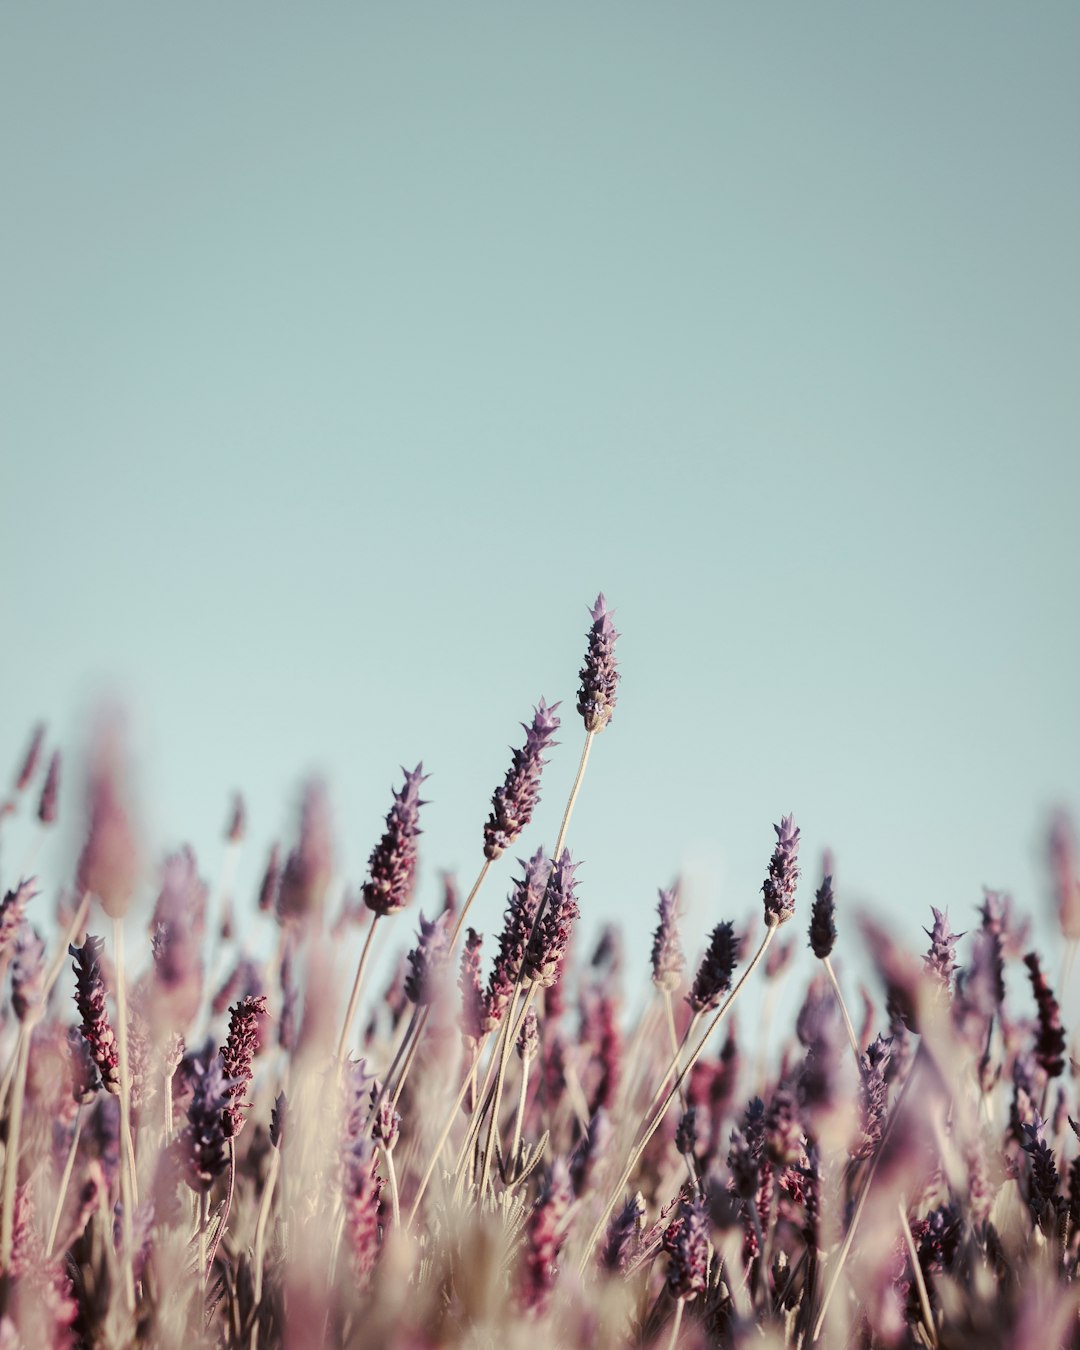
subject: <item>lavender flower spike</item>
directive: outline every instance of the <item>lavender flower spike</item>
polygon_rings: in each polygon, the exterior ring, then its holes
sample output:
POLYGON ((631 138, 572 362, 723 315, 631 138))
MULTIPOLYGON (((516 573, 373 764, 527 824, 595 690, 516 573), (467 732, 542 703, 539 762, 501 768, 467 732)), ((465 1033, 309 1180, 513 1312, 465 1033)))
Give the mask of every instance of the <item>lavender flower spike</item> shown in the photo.
POLYGON ((421 912, 417 944, 408 954, 409 969, 404 982, 404 991, 409 1000, 420 1007, 433 1003, 437 992, 438 979, 449 953, 449 933, 447 929, 448 915, 444 912, 432 921, 428 921, 421 912))
POLYGON ((119 1093, 118 1045, 107 1011, 105 986, 100 962, 104 944, 104 939, 88 935, 82 947, 69 946, 69 953, 74 959, 73 969, 76 976, 75 1002, 80 1016, 82 1034, 107 1091, 115 1095, 119 1093))
POLYGON ((252 1063, 260 1048, 259 1019, 266 1014, 266 997, 261 996, 247 996, 230 1008, 230 1022, 227 1040, 220 1053, 224 1071, 229 1081, 227 1092, 231 1102, 225 1109, 225 1128, 227 1136, 236 1137, 241 1131, 246 1119, 245 1110, 250 1105, 242 1100, 253 1077, 252 1063))
POLYGON ((51 825, 56 821, 60 781, 61 754, 57 749, 50 758, 38 808, 38 819, 42 825, 51 825))
POLYGON ((217 1178, 224 1173, 228 1160, 226 1137, 226 1118, 231 1102, 229 1081, 225 1075, 220 1056, 216 1055, 205 1063, 195 1062, 192 1072, 193 1094, 188 1109, 188 1122, 177 1141, 178 1150, 187 1184, 198 1193, 207 1193, 217 1178))
POLYGON ((678 1217, 667 1227, 663 1237, 663 1248, 669 1258, 667 1284, 673 1297, 691 1300, 706 1289, 709 1260, 709 1231, 701 1197, 696 1196, 691 1200, 683 1200, 678 1217))
POLYGON ((813 901, 809 930, 810 945, 816 957, 822 961, 830 956, 837 937, 835 922, 835 903, 831 875, 825 874, 813 901))
POLYGON ((412 773, 406 772, 403 788, 394 794, 394 803, 386 819, 386 830, 369 857, 369 876, 362 888, 364 902, 378 917, 398 913, 408 903, 414 887, 417 864, 416 836, 420 833, 418 822, 419 808, 427 803, 418 798, 420 786, 427 776, 422 773, 422 763, 412 773))
POLYGON ((660 889, 657 909, 659 922, 654 934, 651 954, 653 983, 660 989, 670 992, 678 987, 685 964, 685 957, 681 946, 677 924, 679 913, 678 888, 674 887, 668 890, 660 889))
POLYGON ((551 870, 547 880, 544 911, 525 953, 523 976, 548 989, 558 981, 574 921, 580 916, 574 893, 575 883, 573 875, 578 865, 573 863, 569 851, 565 849, 551 870))
POLYGON ((794 825, 793 815, 782 817, 781 823, 773 827, 777 835, 777 843, 770 861, 767 877, 762 887, 766 923, 771 927, 776 927, 790 919, 794 915, 796 883, 800 874, 797 862, 800 832, 794 825))
POLYGON ((603 594, 600 593, 590 613, 593 621, 588 637, 588 645, 584 665, 580 672, 581 685, 578 694, 577 708, 584 721, 587 732, 594 733, 603 730, 610 720, 616 703, 616 694, 619 677, 614 652, 614 644, 619 635, 616 631, 603 594))
POLYGON ((716 925, 711 935, 709 946, 698 970, 687 1000, 695 1013, 701 1013, 717 1007, 725 993, 730 989, 734 970, 738 961, 740 943, 734 932, 734 925, 729 920, 716 925))
POLYGON ((514 751, 511 766, 502 785, 496 789, 492 799, 492 812, 484 828, 484 855, 493 862, 513 843, 528 824, 538 800, 541 771, 546 762, 542 757, 545 750, 555 743, 552 738, 561 724, 555 712, 559 704, 548 706, 542 697, 535 710, 531 725, 521 724, 527 733, 524 747, 514 751))

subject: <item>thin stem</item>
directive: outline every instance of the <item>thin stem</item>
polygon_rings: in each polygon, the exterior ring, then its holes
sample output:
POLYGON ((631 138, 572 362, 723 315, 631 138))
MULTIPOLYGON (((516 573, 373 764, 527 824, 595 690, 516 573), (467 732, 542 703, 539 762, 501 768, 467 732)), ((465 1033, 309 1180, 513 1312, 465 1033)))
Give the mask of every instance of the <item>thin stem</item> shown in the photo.
POLYGON ((124 1249, 122 1263, 128 1310, 134 1312, 135 1294, 131 1252, 133 1210, 137 1200, 137 1187, 131 1138, 130 1097, 130 1068, 128 1052, 128 1018, 124 961, 124 939, 122 918, 113 917, 113 931, 116 971, 117 1029, 119 1086, 120 1128, 124 1157, 120 1172, 122 1199, 122 1228, 124 1249))
POLYGON ((685 1299, 681 1297, 677 1300, 676 1308, 672 1324, 671 1334, 668 1343, 668 1350, 675 1350, 679 1336, 685 1303, 685 1299))
MULTIPOLYGON (((679 1040, 675 1024, 670 990, 664 988, 663 993, 669 1037, 676 1073, 682 1049, 682 1044, 679 1040)), ((684 1112, 686 1108, 686 1097, 680 1086, 679 1093, 680 1099, 684 1112)), ((689 1026, 686 1035, 690 1034, 689 1026)))
POLYGON ((205 1266, 203 1276, 203 1282, 208 1281, 219 1246, 222 1240, 231 1209, 235 1188, 236 1163, 235 1158, 235 1144, 234 1139, 230 1137, 229 1142, 229 1182, 225 1205, 205 1266))
POLYGON ((409 1218, 410 1229, 415 1220, 422 1198, 448 1138, 475 1071, 476 1063, 483 1049, 483 1042, 481 1042, 473 1059, 473 1063, 463 1078, 462 1084, 429 1161, 420 1183, 409 1218))
POLYGON ((508 1155, 508 1164, 513 1175, 516 1171, 516 1162, 521 1138, 523 1118, 525 1110, 532 1055, 523 1057, 521 1075, 511 1148, 508 1155))
POLYGON ((204 1281, 204 1275, 207 1265, 207 1226, 209 1210, 209 1191, 201 1193, 199 1197, 198 1257, 199 1281, 201 1285, 204 1281))
POLYGON ((21 1127, 29 1051, 30 1033, 27 1024, 20 1024, 7 1137, 4 1164, 2 1218, 0 1222, 0 1267, 6 1274, 9 1270, 13 1242, 14 1208, 17 1185, 21 1127))
POLYGON ((839 983, 829 956, 824 956, 822 962, 833 988, 843 1019, 845 1027, 855 1060, 861 1076, 863 1072, 860 1047, 839 983))
POLYGON ((266 1182, 264 1188, 257 1223, 254 1247, 254 1302, 257 1309, 261 1302, 263 1281, 263 1271, 265 1236, 270 1210, 281 1163, 280 1149, 274 1149, 266 1182))
POLYGON ((61 1178, 46 1247, 46 1258, 50 1258, 54 1250, 63 1208, 73 1169, 81 1135, 83 1120, 83 1114, 81 1104, 77 1109, 72 1139, 61 1178))
POLYGON ((370 951, 372 940, 377 923, 381 915, 375 912, 367 933, 355 976, 345 1017, 338 1043, 336 1055, 339 1065, 344 1059, 351 1027, 358 1007, 363 976, 370 951))
POLYGON ((904 1197, 902 1195, 896 1203, 905 1242, 911 1262, 926 1330, 932 1346, 936 1347, 938 1343, 927 1287, 909 1224, 904 1197))
POLYGON ((678 1071, 673 1085, 666 1095, 640 1141, 631 1152, 629 1160, 610 1196, 587 1243, 579 1264, 579 1274, 584 1274, 590 1256, 605 1227, 612 1210, 650 1141, 664 1118, 683 1081, 692 1070, 716 1028, 731 1008, 748 980, 765 955, 771 942, 778 931, 779 925, 773 922, 767 929, 759 948, 726 1000, 715 1013, 684 1067, 678 1071))
POLYGON ((486 858, 474 883, 460 911, 450 938, 449 951, 451 955, 469 911, 485 879, 492 864, 492 860, 486 858))
POLYGON ((393 1149, 382 1148, 387 1170, 387 1180, 390 1189, 394 1229, 400 1229, 401 1224, 398 1186, 395 1166, 393 1159, 393 1149))
POLYGON ((365 1134, 367 1133, 384 1098, 389 1090, 396 1071, 420 1019, 422 1011, 420 1005, 414 1005, 405 1031, 399 1043, 389 1068, 365 1120, 365 1134))
POLYGON ((844 1239, 811 1336, 811 1344, 819 1339, 831 1301, 835 1293, 878 1167, 894 1127, 899 1118, 905 1097, 916 1074, 916 1070, 923 1048, 921 1043, 916 1057, 900 1091, 878 1149, 870 1164, 852 1215, 851 1221, 844 1239))
POLYGON ((565 809, 559 833, 553 854, 553 860, 557 861, 561 853, 569 827, 571 818, 581 787, 596 731, 588 731, 586 737, 576 776, 565 809))
MULTIPOLYGON (((494 1151, 494 1146, 498 1129, 498 1116, 507 1065, 512 1043, 508 1033, 501 1042, 502 1049, 495 1082, 494 1095, 490 1113, 480 1185, 480 1195, 484 1196, 487 1191, 494 1151)), ((539 986, 534 983, 529 986, 524 1002, 521 1016, 523 1021, 539 986)), ((508 1016, 506 1025, 508 1029, 510 1020, 508 1016)))

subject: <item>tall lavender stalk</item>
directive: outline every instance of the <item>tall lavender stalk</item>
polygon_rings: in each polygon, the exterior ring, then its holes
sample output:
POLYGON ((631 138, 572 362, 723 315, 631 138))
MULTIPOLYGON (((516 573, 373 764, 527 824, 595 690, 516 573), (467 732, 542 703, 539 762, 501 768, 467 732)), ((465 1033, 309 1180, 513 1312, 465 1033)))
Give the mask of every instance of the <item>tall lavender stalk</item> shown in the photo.
POLYGON ((402 788, 393 794, 393 804, 386 818, 386 829, 370 855, 367 878, 362 889, 364 902, 373 915, 361 954, 337 1048, 337 1060, 343 1062, 352 1023, 358 1006, 364 972, 377 922, 381 918, 397 913, 407 905, 415 885, 417 862, 416 838, 421 832, 419 826, 419 809, 426 803, 419 798, 420 786, 427 776, 422 773, 422 763, 413 772, 403 771, 405 776, 402 788))

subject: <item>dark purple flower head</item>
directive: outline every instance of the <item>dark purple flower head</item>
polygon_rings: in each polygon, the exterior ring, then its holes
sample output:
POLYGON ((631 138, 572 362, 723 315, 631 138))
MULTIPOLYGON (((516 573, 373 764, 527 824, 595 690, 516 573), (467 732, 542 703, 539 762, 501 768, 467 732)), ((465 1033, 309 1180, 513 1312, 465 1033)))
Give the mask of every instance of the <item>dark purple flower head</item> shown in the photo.
POLYGON ((546 988, 553 986, 558 980, 574 923, 579 916, 579 909, 576 902, 574 873, 579 865, 572 862, 570 852, 564 848, 561 856, 551 869, 547 879, 543 912, 526 950, 523 976, 546 988))
POLYGON ((82 1106, 92 1101, 102 1084, 98 1068, 80 1028, 72 1026, 67 1029, 67 1040, 73 1100, 82 1106))
POLYGON ((185 1179, 193 1191, 206 1194, 225 1170, 228 1162, 226 1127, 225 1123, 231 1103, 230 1083, 225 1074, 220 1056, 215 1055, 204 1061, 194 1061, 190 1075, 192 1091, 187 1113, 187 1123, 177 1140, 177 1148, 185 1179))
POLYGON ((528 861, 519 860, 525 872, 515 883, 507 904, 503 927, 499 939, 499 947, 489 979, 486 997, 486 1012, 489 1030, 501 1020, 524 960, 526 947, 551 869, 551 863, 541 847, 528 861))
POLYGON ((625 1274, 637 1251, 645 1224, 646 1204, 641 1192, 637 1191, 626 1203, 620 1212, 611 1220, 600 1254, 600 1265, 611 1273, 625 1274))
POLYGON ((381 1100, 382 1084, 376 1078, 372 1084, 370 1095, 371 1109, 374 1113, 372 1119, 371 1131, 373 1139, 389 1152, 394 1148, 400 1133, 401 1116, 395 1109, 390 1096, 384 1093, 381 1100))
POLYGON ((716 926, 711 935, 709 944, 686 1000, 695 1013, 701 1013, 717 1007, 725 993, 730 989, 734 971, 738 962, 740 945, 732 922, 724 921, 716 926))
POLYGON ((329 801, 326 785, 320 779, 311 779, 305 784, 301 801, 298 845, 290 852, 282 871, 277 897, 277 914, 281 922, 301 923, 320 914, 334 868, 334 852, 329 801))
POLYGON ((411 1002, 419 1006, 426 1006, 433 1002, 438 992, 438 981, 449 953, 449 933, 447 923, 448 916, 444 911, 433 921, 427 921, 421 912, 419 919, 418 941, 408 954, 409 970, 404 983, 405 994, 411 1002))
POLYGON ((800 873, 797 862, 800 832, 794 825, 792 814, 782 818, 781 823, 773 827, 777 835, 777 843, 770 861, 767 877, 762 887, 766 923, 771 927, 775 927, 791 918, 794 912, 796 884, 800 873))
POLYGON ((1031 1159, 1029 1206, 1033 1217, 1038 1224, 1048 1211, 1054 1212, 1058 1206, 1057 1190, 1059 1181, 1054 1152, 1045 1139, 1046 1123, 1036 1110, 1032 1124, 1022 1125, 1022 1147, 1031 1159))
POLYGON ((678 930, 679 906, 678 886, 666 890, 660 889, 657 909, 659 922, 654 934, 651 954, 653 983, 660 989, 671 992, 678 988, 685 965, 685 959, 678 930))
POLYGON ((230 843, 240 843, 245 838, 247 822, 246 807, 243 795, 238 791, 233 793, 231 806, 225 834, 226 841, 230 843))
POLYGON ((419 808, 426 804, 419 796, 420 785, 428 777, 422 773, 422 763, 411 773, 405 771, 405 781, 400 791, 394 793, 394 803, 386 819, 386 831, 370 855, 368 878, 362 887, 365 904, 377 915, 384 916, 399 912, 408 903, 414 887, 417 865, 416 838, 419 834, 419 808))
POLYGON ((22 927, 16 943, 15 955, 11 969, 12 991, 12 1006, 19 1021, 25 1022, 29 1016, 40 1008, 43 990, 45 969, 44 957, 45 949, 44 940, 34 928, 27 924, 22 927))
POLYGON ((7 956, 13 949, 24 922, 26 909, 28 902, 39 894, 36 885, 36 878, 21 880, 15 889, 6 892, 0 906, 0 960, 7 956))
POLYGON ((823 960, 830 955, 836 940, 837 932, 835 925, 835 902, 831 875, 826 874, 815 896, 812 908, 809 930, 810 945, 816 957, 823 960))
POLYGON ((541 771, 547 761, 542 756, 555 743, 553 738, 561 723, 555 713, 559 703, 548 706, 542 697, 535 710, 532 725, 522 724, 526 732, 525 747, 514 751, 511 766, 502 785, 495 790, 492 801, 492 812, 484 828, 484 854, 487 859, 494 860, 513 844, 530 821, 539 797, 541 771))
POLYGON ((697 1109, 694 1104, 690 1104, 680 1117, 675 1134, 675 1143, 679 1154, 694 1156, 697 1148, 697 1109))
POLYGON ((50 758, 38 808, 38 819, 45 826, 56 822, 60 782, 61 754, 57 749, 50 758))
POLYGON ((77 867, 77 884, 80 891, 98 895, 109 918, 123 917, 137 882, 140 870, 139 851, 124 799, 121 733, 118 719, 107 715, 99 722, 91 752, 87 784, 87 823, 85 840, 77 867))
POLYGON ((663 1235, 663 1248, 669 1259, 667 1278, 668 1289, 673 1297, 690 1301, 706 1289, 709 1260, 709 1240, 708 1225, 701 1196, 696 1195, 691 1199, 683 1199, 678 1215, 668 1226, 663 1235))
POLYGON ((956 968, 955 953, 955 945, 964 934, 955 934, 950 930, 947 914, 932 906, 934 921, 932 929, 923 929, 931 939, 931 947, 924 959, 924 966, 935 985, 947 993, 951 987, 952 975, 956 968))
POLYGON ((103 939, 88 935, 82 947, 69 946, 69 953, 74 961, 73 969, 76 976, 75 1000, 80 1017, 82 1034, 107 1092, 119 1094, 118 1047, 107 1009, 105 984, 101 967, 101 955, 105 945, 103 939))
POLYGON ((243 1100, 253 1076, 253 1060, 261 1048, 259 1028, 260 1019, 266 1015, 266 996, 244 997, 230 1009, 230 1023, 226 1042, 220 1052, 224 1072, 229 1082, 228 1093, 230 1101, 225 1113, 225 1131, 231 1138, 240 1134, 246 1119, 245 1111, 251 1104, 243 1100))
POLYGON ((591 733, 602 731, 610 721, 615 704, 619 677, 614 652, 614 644, 619 635, 616 631, 602 592, 590 612, 593 622, 588 635, 588 645, 584 664, 580 672, 581 685, 578 692, 577 710, 583 718, 586 730, 591 733))
POLYGON ((526 1223, 526 1243, 520 1290, 521 1301, 526 1310, 541 1314, 546 1306, 558 1275, 557 1260, 567 1234, 569 1211, 573 1196, 570 1172, 565 1159, 557 1158, 536 1204, 526 1223))
POLYGON ((1038 1009, 1038 1032, 1035 1049, 1035 1058, 1049 1078, 1061 1076, 1065 1065, 1066 1036, 1061 1021, 1059 1005, 1041 969, 1038 955, 1033 951, 1025 955, 1024 962, 1027 967, 1038 1009))
POLYGON ((367 1286, 379 1256, 381 1228, 379 1218, 380 1200, 383 1183, 376 1171, 376 1154, 373 1142, 361 1134, 346 1137, 340 1152, 345 1241, 350 1257, 354 1279, 361 1289, 367 1286))
POLYGON ((15 777, 14 792, 19 795, 26 790, 34 776, 43 751, 46 728, 44 722, 39 722, 34 727, 28 744, 15 777))

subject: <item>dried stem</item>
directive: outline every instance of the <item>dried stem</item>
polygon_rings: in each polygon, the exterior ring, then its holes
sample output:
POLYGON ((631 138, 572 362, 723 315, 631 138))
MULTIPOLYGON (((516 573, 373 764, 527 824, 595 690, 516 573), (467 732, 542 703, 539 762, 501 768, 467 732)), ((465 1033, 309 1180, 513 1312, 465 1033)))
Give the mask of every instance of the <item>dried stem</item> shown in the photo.
POLYGON ((46 1258, 51 1257, 55 1246, 58 1230, 82 1131, 83 1115, 81 1104, 76 1113, 72 1139, 67 1155, 59 1186, 45 1252, 46 1258))
POLYGON ((833 988, 843 1019, 845 1027, 855 1060, 861 1076, 863 1070, 859 1043, 841 990, 830 957, 824 956, 822 962, 833 988))
POLYGON ((128 1049, 128 1014, 124 965, 124 939, 122 918, 113 917, 113 930, 116 971, 117 1029, 120 1120, 123 1160, 120 1171, 122 1199, 122 1221, 123 1243, 122 1267, 128 1310, 133 1313, 135 1306, 135 1294, 132 1261, 132 1223, 134 1207, 137 1202, 137 1184, 131 1135, 130 1094, 131 1088, 128 1049))
POLYGON ((20 1024, 5 1150, 3 1184, 2 1221, 0 1225, 0 1269, 8 1272, 12 1252, 15 1197, 17 1186, 21 1128, 29 1052, 30 1032, 28 1024, 20 1024))
POLYGON ((363 977, 377 923, 381 915, 374 913, 365 939, 353 984, 345 1017, 339 1039, 336 1053, 339 1064, 344 1060, 351 1028, 358 1007, 363 977))

